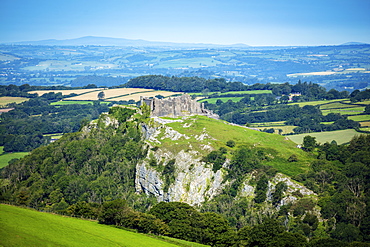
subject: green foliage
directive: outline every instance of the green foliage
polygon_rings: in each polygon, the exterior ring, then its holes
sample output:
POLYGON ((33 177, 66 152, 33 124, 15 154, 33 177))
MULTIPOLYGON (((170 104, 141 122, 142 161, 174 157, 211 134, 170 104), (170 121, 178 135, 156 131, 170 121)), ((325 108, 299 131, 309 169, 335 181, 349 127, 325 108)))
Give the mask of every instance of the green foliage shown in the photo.
POLYGON ((224 163, 226 159, 226 157, 224 154, 228 151, 223 147, 222 147, 217 151, 212 151, 205 157, 201 160, 204 162, 213 164, 213 166, 212 168, 213 172, 217 172, 221 168, 224 163))
POLYGON ((283 182, 279 182, 275 187, 275 191, 272 196, 272 201, 273 205, 277 205, 282 200, 284 192, 287 190, 287 185, 283 182))
POLYGON ((190 206, 184 203, 176 202, 170 202, 168 203, 162 202, 152 207, 149 214, 152 214, 166 223, 169 228, 169 235, 173 237, 215 246, 221 245, 222 246, 226 245, 227 246, 231 245, 235 240, 234 236, 235 234, 231 229, 226 219, 219 215, 214 213, 200 213, 190 206))
POLYGON ((268 180, 266 176, 264 174, 258 181, 256 187, 255 193, 256 195, 254 199, 255 202, 257 203, 261 203, 265 201, 266 199, 266 195, 268 187, 268 180))
POLYGON ((230 147, 231 148, 235 147, 236 144, 234 140, 229 140, 226 142, 226 146, 230 147))
POLYGON ((313 151, 316 146, 316 141, 315 139, 317 138, 307 135, 309 136, 305 136, 303 140, 303 147, 306 151, 311 152, 313 151))
POLYGON ((115 107, 110 108, 109 113, 110 114, 113 116, 121 123, 125 122, 128 119, 133 115, 136 111, 132 109, 124 107, 117 106, 115 107))

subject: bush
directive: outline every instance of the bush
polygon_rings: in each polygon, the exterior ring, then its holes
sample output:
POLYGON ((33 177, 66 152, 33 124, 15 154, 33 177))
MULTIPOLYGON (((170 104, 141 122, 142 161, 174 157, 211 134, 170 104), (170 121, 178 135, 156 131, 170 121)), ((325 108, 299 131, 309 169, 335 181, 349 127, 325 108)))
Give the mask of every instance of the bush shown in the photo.
POLYGON ((226 142, 226 146, 227 146, 231 148, 235 147, 236 144, 235 141, 231 140, 229 140, 226 142))

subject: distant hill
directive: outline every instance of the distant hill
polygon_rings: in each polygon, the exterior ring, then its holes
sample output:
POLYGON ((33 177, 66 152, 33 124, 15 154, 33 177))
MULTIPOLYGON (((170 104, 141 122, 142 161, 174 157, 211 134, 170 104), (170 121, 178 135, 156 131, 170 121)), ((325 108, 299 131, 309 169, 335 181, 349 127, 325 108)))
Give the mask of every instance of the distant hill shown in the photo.
POLYGON ((343 44, 340 45, 367 45, 367 43, 359 42, 347 42, 343 44))
POLYGON ((11 42, 11 44, 24 45, 38 45, 73 46, 90 45, 113 46, 143 46, 147 47, 151 46, 164 47, 239 47, 237 48, 245 47, 249 47, 248 45, 237 43, 239 44, 227 45, 210 44, 198 43, 180 43, 168 42, 148 41, 140 39, 130 39, 118 38, 102 37, 90 36, 87 36, 74 39, 68 39, 60 40, 52 39, 36 41, 31 41, 11 42))

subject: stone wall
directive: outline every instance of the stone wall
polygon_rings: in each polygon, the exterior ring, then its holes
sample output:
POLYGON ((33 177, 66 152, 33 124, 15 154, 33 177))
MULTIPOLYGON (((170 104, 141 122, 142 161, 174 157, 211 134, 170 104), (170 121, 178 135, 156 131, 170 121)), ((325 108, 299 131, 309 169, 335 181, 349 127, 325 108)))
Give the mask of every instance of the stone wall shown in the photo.
POLYGON ((153 98, 147 98, 141 97, 141 104, 146 104, 150 106, 151 110, 151 117, 174 117, 194 115, 206 115, 211 117, 218 118, 218 116, 211 111, 204 108, 204 104, 191 99, 191 97, 187 94, 180 95, 182 96, 163 99, 153 98))

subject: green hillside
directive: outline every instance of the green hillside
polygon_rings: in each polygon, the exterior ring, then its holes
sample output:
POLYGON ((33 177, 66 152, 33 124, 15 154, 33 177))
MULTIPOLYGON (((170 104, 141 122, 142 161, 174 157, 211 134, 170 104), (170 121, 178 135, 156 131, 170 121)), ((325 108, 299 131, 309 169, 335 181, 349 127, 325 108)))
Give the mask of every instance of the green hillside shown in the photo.
POLYGON ((28 209, 5 205, 0 204, 0 246, 87 246, 91 247, 96 246, 125 246, 129 247, 148 246, 158 247, 173 246, 206 246, 204 245, 182 241, 181 244, 176 244, 177 239, 169 239, 172 243, 166 242, 159 239, 142 234, 132 232, 97 223, 97 222, 68 217, 65 217, 53 214, 40 212, 28 209))
POLYGON ((168 123, 167 125, 180 133, 190 137, 189 139, 172 140, 168 138, 163 140, 161 145, 153 144, 170 150, 176 152, 188 149, 190 144, 193 150, 197 150, 204 155, 208 153, 202 149, 201 145, 211 145, 215 150, 221 147, 227 148, 230 154, 234 150, 225 145, 227 141, 232 140, 239 146, 245 145, 263 150, 271 159, 265 161, 264 164, 269 165, 275 168, 279 171, 287 175, 292 176, 306 171, 312 159, 307 153, 296 147, 296 144, 283 136, 274 134, 271 134, 228 123, 221 120, 217 120, 203 116, 195 116, 193 117, 185 118, 178 122, 168 123), (292 155, 296 155, 299 161, 292 164, 286 160, 292 155), (212 138, 201 140, 198 137, 205 133, 212 138))

